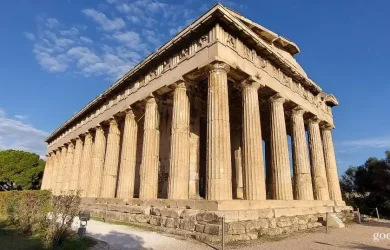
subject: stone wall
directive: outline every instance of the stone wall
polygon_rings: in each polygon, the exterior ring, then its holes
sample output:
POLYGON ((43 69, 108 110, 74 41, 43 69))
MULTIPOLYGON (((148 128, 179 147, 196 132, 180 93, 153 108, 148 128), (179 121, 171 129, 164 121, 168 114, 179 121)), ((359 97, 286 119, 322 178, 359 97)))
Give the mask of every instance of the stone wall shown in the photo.
POLYGON ((226 241, 231 241, 250 240, 265 236, 270 237, 309 229, 323 226, 326 215, 326 212, 332 212, 337 214, 342 221, 349 221, 353 219, 353 215, 349 207, 341 207, 337 206, 329 207, 320 207, 308 209, 302 208, 288 208, 289 213, 283 214, 276 212, 281 209, 266 209, 233 211, 212 211, 184 208, 157 207, 152 205, 146 206, 105 203, 94 203, 89 200, 84 200, 82 204, 82 209, 91 210, 92 216, 106 219, 110 221, 116 221, 140 224, 155 229, 181 235, 189 235, 201 241, 214 242, 220 242, 222 233, 222 217, 225 217, 225 229, 226 241))

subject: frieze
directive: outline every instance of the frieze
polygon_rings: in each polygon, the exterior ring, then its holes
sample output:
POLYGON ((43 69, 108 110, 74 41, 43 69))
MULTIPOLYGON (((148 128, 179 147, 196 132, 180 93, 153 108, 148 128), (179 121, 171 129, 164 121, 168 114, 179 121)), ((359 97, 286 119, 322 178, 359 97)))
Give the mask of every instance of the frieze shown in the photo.
POLYGON ((276 67, 267 60, 258 55, 256 51, 249 48, 245 45, 238 39, 235 38, 227 32, 221 28, 223 34, 222 37, 226 37, 225 44, 226 45, 235 49, 239 43, 242 49, 236 51, 243 57, 251 61, 258 68, 260 68, 267 72, 268 74, 278 80, 282 84, 290 89, 305 99, 312 104, 320 108, 326 113, 331 114, 328 109, 326 104, 324 105, 318 103, 318 99, 316 99, 311 91, 305 88, 302 84, 297 82, 283 72, 280 68, 276 67))

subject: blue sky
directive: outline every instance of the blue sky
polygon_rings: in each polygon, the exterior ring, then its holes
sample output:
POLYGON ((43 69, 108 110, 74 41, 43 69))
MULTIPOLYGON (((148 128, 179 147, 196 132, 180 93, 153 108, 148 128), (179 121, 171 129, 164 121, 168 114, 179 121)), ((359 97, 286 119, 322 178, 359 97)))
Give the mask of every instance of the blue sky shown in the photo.
MULTIPOLYGON (((0 50, 0 149, 14 148, 32 151, 44 156, 46 147, 43 141, 47 135, 110 85, 118 77, 169 39, 178 31, 216 3, 215 1, 191 0, 174 1, 152 0, 50 1, 13 0, 1 2, 0 24, 1 43, 0 50)), ((389 45, 390 1, 378 0, 368 1, 360 0, 338 1, 220 1, 225 5, 231 7, 252 20, 293 41, 300 47, 301 53, 296 58, 311 78, 327 92, 335 94, 341 105, 333 109, 336 127, 333 133, 340 174, 349 166, 362 164, 370 156, 384 157, 384 151, 390 149, 389 117, 388 112, 390 88, 388 72, 390 53, 389 45)))

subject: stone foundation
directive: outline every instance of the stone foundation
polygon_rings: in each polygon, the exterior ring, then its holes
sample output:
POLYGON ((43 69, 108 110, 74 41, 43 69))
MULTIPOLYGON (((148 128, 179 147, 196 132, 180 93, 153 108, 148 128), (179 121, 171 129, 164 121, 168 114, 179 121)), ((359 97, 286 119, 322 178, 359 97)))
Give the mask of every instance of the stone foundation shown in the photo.
POLYGON ((259 201, 234 200, 230 201, 184 200, 146 200, 134 199, 130 200, 91 198, 82 198, 82 208, 91 211, 92 216, 103 218, 112 221, 135 223, 176 234, 189 235, 201 241, 216 242, 221 241, 222 223, 222 217, 225 217, 225 227, 226 241, 252 240, 264 236, 273 236, 295 232, 312 228, 323 226, 326 213, 336 213, 342 221, 349 221, 354 218, 350 207, 346 207, 344 202, 324 201, 279 201, 275 200, 259 201))

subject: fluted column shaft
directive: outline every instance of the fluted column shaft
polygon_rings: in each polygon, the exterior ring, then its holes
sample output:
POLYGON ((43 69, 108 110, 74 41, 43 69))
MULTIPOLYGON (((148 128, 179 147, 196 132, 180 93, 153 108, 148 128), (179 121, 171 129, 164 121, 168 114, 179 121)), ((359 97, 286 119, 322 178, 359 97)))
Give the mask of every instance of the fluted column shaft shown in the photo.
POLYGON ((64 180, 62 186, 62 190, 64 191, 68 191, 70 188, 70 183, 72 172, 71 172, 72 170, 74 154, 74 146, 73 142, 70 142, 68 145, 68 149, 66 159, 65 167, 64 172, 65 170, 64 176, 64 180))
POLYGON ((80 189, 80 196, 82 197, 86 197, 88 192, 87 191, 90 185, 91 175, 92 171, 91 166, 92 168, 92 163, 93 141, 92 136, 88 131, 85 135, 84 144, 79 170, 78 189, 79 191, 80 189))
POLYGON ((109 131, 107 141, 105 161, 104 165, 103 178, 103 182, 101 186, 101 193, 100 197, 107 198, 114 198, 116 190, 117 178, 119 164, 120 144, 120 131, 118 127, 117 121, 113 117, 110 121, 109 131))
POLYGON ((53 172, 51 183, 52 192, 53 194, 57 194, 58 189, 57 180, 59 174, 60 167, 60 163, 61 151, 59 150, 57 150, 55 154, 55 160, 53 172))
POLYGON ((70 176, 71 174, 69 189, 72 190, 78 190, 79 169, 81 167, 80 166, 83 148, 83 143, 81 139, 81 138, 78 137, 76 140, 76 144, 75 146, 73 162, 71 171, 70 172, 70 176))
POLYGON ((45 164, 44 173, 42 179, 41 186, 41 190, 49 189, 48 188, 48 180, 50 177, 51 165, 51 158, 52 158, 50 154, 48 154, 46 160, 45 164))
POLYGON ((53 183, 54 176, 56 173, 56 160, 57 158, 56 153, 54 150, 51 155, 51 173, 47 181, 47 189, 51 189, 53 193, 54 187, 54 181, 53 183))
POLYGON ((243 114, 242 118, 243 132, 242 138, 243 146, 243 170, 244 192, 244 199, 251 200, 266 200, 266 193, 264 171, 264 166, 262 144, 262 138, 260 120, 260 116, 258 96, 259 83, 251 80, 245 80, 242 84, 242 96, 243 114))
POLYGON ((206 198, 209 200, 232 200, 232 177, 231 162, 230 127, 229 113, 227 72, 229 71, 229 66, 224 63, 215 63, 210 68, 208 83, 207 116, 207 175, 206 198))
POLYGON ((317 200, 329 200, 329 195, 327 179, 326 174, 323 149, 320 132, 319 125, 319 119, 311 119, 308 126, 309 137, 310 157, 311 161, 313 185, 314 193, 314 198, 317 200))
POLYGON ((292 151, 294 178, 294 196, 296 200, 313 200, 313 194, 312 181, 310 171, 309 156, 308 152, 307 139, 306 141, 304 122, 303 118, 304 110, 297 108, 292 111, 291 120, 291 127, 292 151))
POLYGON ((337 167, 333 142, 331 130, 331 128, 323 128, 322 130, 322 134, 324 153, 325 164, 329 191, 329 195, 331 200, 340 201, 342 200, 342 198, 339 181, 337 167))
POLYGON ((103 128, 99 125, 96 129, 94 145, 93 146, 92 164, 90 176, 91 179, 87 191, 87 197, 100 197, 100 189, 102 182, 103 170, 106 145, 106 140, 103 128))
POLYGON ((272 191, 273 193, 273 199, 280 200, 292 200, 293 198, 289 157, 287 139, 286 128, 283 104, 286 100, 277 95, 271 98, 270 106, 271 120, 270 128, 271 132, 270 136, 271 152, 272 179, 273 183, 272 191))
POLYGON ((168 199, 188 199, 189 195, 189 185, 190 163, 190 134, 189 129, 190 121, 190 109, 189 100, 187 94, 187 90, 184 80, 176 84, 173 97, 172 127, 171 134, 171 144, 170 169, 168 183, 168 199))
POLYGON ((118 181, 117 198, 120 198, 124 199, 129 198, 133 198, 134 194, 135 173, 136 163, 137 137, 137 131, 138 127, 132 110, 128 110, 126 113, 124 125, 121 158, 119 173, 118 181))
POLYGON ((57 188, 56 194, 60 194, 63 190, 63 186, 65 171, 66 162, 67 154, 67 150, 66 146, 63 146, 61 149, 60 163, 59 164, 58 175, 56 181, 56 190, 57 188))
POLYGON ((158 188, 158 179, 159 157, 159 143, 160 139, 159 124, 159 117, 158 106, 156 100, 153 96, 149 96, 146 102, 144 122, 144 133, 142 155, 142 163, 140 171, 140 199, 153 199, 157 198, 158 188))

